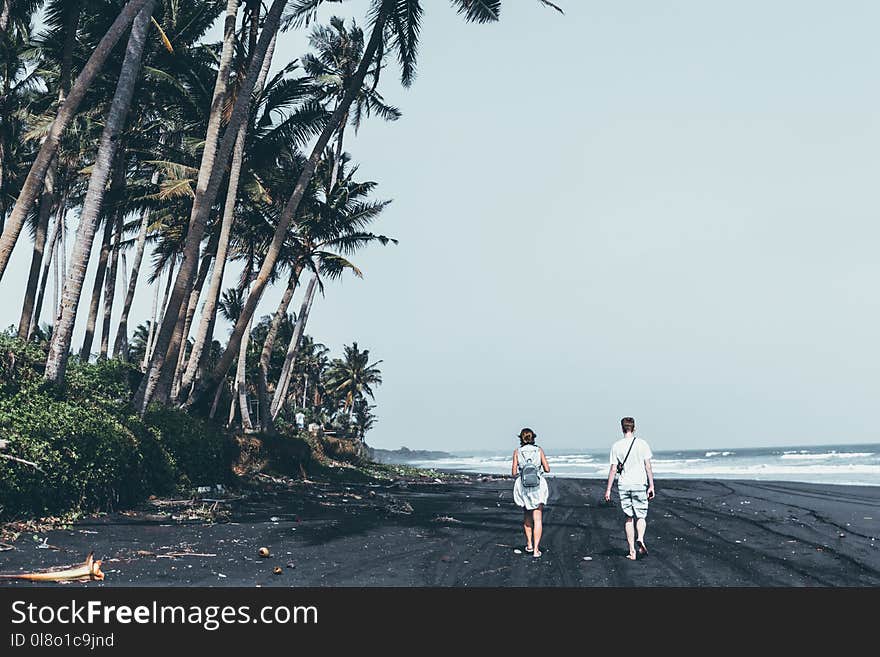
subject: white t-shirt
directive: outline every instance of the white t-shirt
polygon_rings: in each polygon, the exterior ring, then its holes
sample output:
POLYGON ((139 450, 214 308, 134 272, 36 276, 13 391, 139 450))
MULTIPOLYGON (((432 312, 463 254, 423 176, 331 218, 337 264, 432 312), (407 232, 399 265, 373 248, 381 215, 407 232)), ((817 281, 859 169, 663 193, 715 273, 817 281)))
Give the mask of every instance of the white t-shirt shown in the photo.
POLYGON ((647 442, 640 438, 636 438, 628 458, 626 456, 633 439, 624 437, 613 444, 610 453, 610 465, 616 465, 618 461, 622 462, 626 459, 623 471, 618 477, 618 487, 622 489, 642 489, 648 484, 647 472, 645 466, 645 461, 653 457, 651 450, 647 442))

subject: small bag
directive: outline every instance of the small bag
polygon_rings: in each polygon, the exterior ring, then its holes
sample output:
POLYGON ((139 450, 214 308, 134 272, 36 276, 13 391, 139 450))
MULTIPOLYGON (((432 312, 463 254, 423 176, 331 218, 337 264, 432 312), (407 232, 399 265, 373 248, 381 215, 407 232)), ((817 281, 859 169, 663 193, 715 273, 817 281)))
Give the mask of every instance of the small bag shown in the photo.
POLYGON ((519 453, 520 461, 520 473, 522 485, 525 488, 533 488, 540 485, 540 476, 538 468, 539 466, 524 458, 524 455, 521 448, 519 453))

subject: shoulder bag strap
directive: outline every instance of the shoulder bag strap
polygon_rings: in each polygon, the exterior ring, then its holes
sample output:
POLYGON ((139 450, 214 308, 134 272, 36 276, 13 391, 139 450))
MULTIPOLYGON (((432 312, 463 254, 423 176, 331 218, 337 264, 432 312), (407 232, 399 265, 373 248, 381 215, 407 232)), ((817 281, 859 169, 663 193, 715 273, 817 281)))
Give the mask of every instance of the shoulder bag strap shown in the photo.
POLYGON ((621 464, 622 466, 625 465, 625 464, 637 438, 636 439, 635 435, 631 443, 623 461, 621 464))

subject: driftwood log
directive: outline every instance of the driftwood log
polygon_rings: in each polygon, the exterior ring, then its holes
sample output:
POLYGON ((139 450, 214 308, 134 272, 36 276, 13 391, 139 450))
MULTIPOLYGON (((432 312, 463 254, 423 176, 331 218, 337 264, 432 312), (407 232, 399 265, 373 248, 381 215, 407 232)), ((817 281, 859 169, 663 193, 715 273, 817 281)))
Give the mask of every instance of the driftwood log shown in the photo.
POLYGON ((0 578, 7 579, 20 579, 32 581, 83 581, 104 580, 104 574, 100 569, 102 561, 94 559, 93 553, 89 553, 84 563, 66 569, 41 572, 14 574, 0 574, 0 578))

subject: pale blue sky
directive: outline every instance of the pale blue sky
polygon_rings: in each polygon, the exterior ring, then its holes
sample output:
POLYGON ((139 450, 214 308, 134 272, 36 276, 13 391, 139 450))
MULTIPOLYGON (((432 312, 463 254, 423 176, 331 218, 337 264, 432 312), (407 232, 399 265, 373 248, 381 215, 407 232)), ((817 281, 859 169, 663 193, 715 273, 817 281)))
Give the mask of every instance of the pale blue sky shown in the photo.
MULTIPOLYGON (((400 239, 399 246, 373 249, 357 258, 366 278, 328 286, 327 298, 316 300, 308 331, 337 352, 354 338, 381 360, 385 382, 377 397, 379 422, 367 440, 375 446, 458 450, 511 448, 521 426, 533 426, 547 448, 604 446, 617 436, 619 417, 632 414, 656 449, 879 441, 872 417, 880 391, 875 333, 880 313, 877 215, 880 172, 880 128, 877 121, 880 5, 870 2, 603 2, 564 0, 565 17, 527 0, 507 0, 500 24, 466 25, 445 3, 433 0, 425 14, 418 79, 407 91, 388 74, 381 89, 405 114, 397 123, 370 122, 348 145, 364 177, 380 182, 379 196, 395 199, 375 229, 400 239)), ((3 283, 2 324, 18 321, 21 287, 3 283)), ((280 64, 306 51, 304 34, 289 33, 275 55, 280 64)), ((363 19, 366 2, 357 0, 324 11, 363 19)), ((147 317, 151 294, 143 291, 137 303, 136 322, 147 317)), ((11 265, 23 281, 26 255, 19 247, 11 265)), ((280 292, 265 297, 260 313, 272 311, 280 292)))

